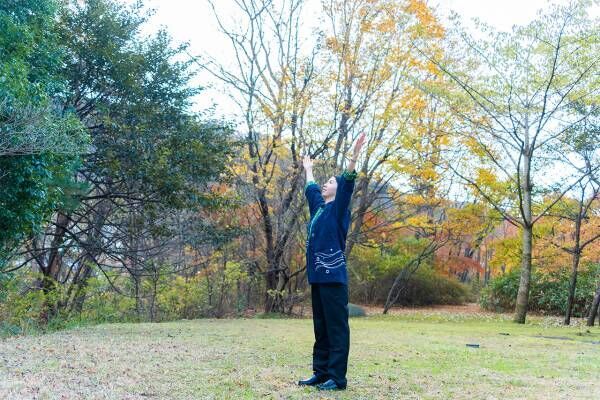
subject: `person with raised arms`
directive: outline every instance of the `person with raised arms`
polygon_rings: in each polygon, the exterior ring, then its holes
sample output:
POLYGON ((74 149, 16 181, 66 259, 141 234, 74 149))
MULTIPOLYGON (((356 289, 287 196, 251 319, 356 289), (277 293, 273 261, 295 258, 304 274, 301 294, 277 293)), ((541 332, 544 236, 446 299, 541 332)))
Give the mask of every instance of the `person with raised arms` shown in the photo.
POLYGON ((310 378, 298 381, 299 385, 315 386, 320 390, 335 390, 346 389, 347 383, 346 376, 350 342, 348 299, 348 282, 345 251, 347 234, 351 221, 350 202, 354 188, 356 176, 355 164, 366 139, 365 133, 361 133, 355 145, 351 161, 339 176, 333 176, 321 187, 315 182, 313 174, 313 161, 307 154, 302 162, 306 173, 305 195, 308 201, 310 219, 307 228, 306 253, 306 267, 308 281, 311 287, 312 311, 315 340, 313 348, 313 374, 310 378))

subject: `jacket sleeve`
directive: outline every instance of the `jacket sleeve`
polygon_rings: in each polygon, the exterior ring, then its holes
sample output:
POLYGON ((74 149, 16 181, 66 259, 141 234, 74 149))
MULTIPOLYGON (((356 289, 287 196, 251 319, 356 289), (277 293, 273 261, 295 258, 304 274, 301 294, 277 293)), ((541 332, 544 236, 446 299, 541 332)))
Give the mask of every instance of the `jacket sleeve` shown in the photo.
POLYGON ((314 181, 311 180, 306 183, 304 193, 307 198, 309 206, 310 216, 312 220, 312 218, 319 207, 324 202, 319 185, 314 181))
POLYGON ((350 202, 353 192, 356 178, 357 174, 356 170, 351 171, 344 170, 340 178, 335 197, 334 204, 337 219, 342 220, 345 214, 349 207, 350 202))

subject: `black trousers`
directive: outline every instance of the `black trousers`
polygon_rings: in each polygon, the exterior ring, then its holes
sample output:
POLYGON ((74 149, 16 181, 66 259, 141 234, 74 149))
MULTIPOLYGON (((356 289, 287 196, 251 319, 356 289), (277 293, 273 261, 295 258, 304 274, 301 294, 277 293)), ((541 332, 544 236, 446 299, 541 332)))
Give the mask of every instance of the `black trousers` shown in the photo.
POLYGON ((348 308, 348 286, 341 283, 321 283, 311 285, 312 308, 315 339, 313 350, 313 370, 316 376, 324 376, 335 381, 339 387, 346 387, 347 383, 346 376, 350 342, 350 334, 348 320, 349 313, 348 308))

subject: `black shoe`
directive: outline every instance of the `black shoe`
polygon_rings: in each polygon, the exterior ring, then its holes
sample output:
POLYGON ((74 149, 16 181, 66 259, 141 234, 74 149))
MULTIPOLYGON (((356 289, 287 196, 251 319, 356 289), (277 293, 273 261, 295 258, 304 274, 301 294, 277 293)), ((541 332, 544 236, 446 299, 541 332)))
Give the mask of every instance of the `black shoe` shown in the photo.
POLYGON ((344 385, 343 387, 339 386, 336 382, 331 379, 330 379, 322 383, 315 386, 319 390, 343 390, 347 388, 344 385))
POLYGON ((323 382, 327 379, 326 377, 322 377, 315 375, 314 375, 309 378, 304 380, 300 380, 297 385, 304 385, 313 386, 323 382))

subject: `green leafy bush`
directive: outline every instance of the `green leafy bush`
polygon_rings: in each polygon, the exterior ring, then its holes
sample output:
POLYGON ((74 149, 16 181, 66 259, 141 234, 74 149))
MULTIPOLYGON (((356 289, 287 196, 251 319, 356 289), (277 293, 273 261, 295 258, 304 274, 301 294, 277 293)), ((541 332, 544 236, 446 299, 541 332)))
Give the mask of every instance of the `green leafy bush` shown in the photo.
POLYGON ((452 277, 445 276, 438 273, 429 267, 421 267, 406 281, 406 288, 399 297, 397 303, 403 305, 422 305, 445 304, 461 304, 467 301, 469 291, 467 286, 452 277))
POLYGON ((35 288, 36 282, 41 278, 41 274, 31 273, 14 273, 10 274, 1 274, 5 276, 0 281, 0 336, 4 336, 34 333, 40 331, 59 329, 63 328, 63 320, 62 316, 58 315, 49 320, 47 325, 40 324, 42 312, 46 309, 44 305, 47 302, 55 302, 63 293, 59 290, 46 294, 42 291, 35 288))
MULTIPOLYGON (((566 313, 568 292, 570 281, 571 269, 566 267, 555 271, 544 273, 534 270, 532 274, 529 301, 529 310, 542 313, 561 315, 566 313)), ((480 305, 486 309, 500 312, 514 310, 520 279, 520 269, 515 269, 491 280, 488 286, 481 290, 480 305)), ((585 316, 593 297, 600 274, 600 264, 590 264, 582 266, 578 276, 572 315, 576 317, 581 317, 585 316)))
POLYGON ((159 294, 158 302, 163 319, 175 319, 180 318, 193 319, 207 314, 208 297, 210 288, 202 277, 197 276, 187 280, 182 277, 176 277, 166 289, 159 294))
MULTIPOLYGON (((405 238, 391 248, 384 251, 377 248, 356 248, 349 263, 351 270, 349 274, 351 289, 350 297, 352 302, 368 304, 384 304, 396 277, 407 272, 406 267, 415 256, 414 252, 418 250, 420 245, 419 241, 412 238, 405 238)), ((470 299, 470 291, 468 286, 461 283, 454 278, 443 275, 437 272, 431 267, 432 259, 425 259, 420 267, 403 282, 404 288, 396 304, 407 305, 460 304, 470 299)))

